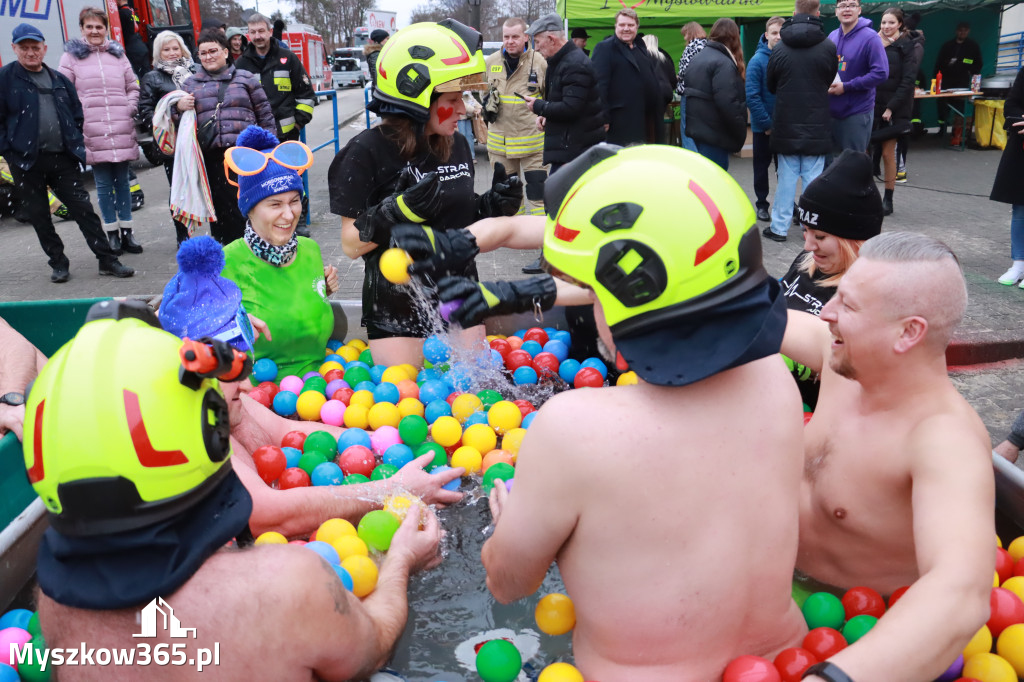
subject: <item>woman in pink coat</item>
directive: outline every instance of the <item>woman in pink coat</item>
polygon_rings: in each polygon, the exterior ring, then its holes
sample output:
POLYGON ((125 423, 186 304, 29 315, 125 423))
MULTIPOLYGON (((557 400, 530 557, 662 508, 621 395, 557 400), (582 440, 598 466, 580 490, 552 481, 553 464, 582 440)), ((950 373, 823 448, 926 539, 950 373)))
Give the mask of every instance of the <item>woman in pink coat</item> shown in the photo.
POLYGON ((80 12, 79 21, 83 38, 68 40, 58 68, 75 86, 84 111, 84 133, 87 163, 92 165, 102 219, 113 253, 141 253, 143 249, 133 235, 129 178, 129 165, 139 154, 133 117, 136 111, 140 90, 135 74, 121 44, 107 39, 108 21, 102 9, 87 6, 80 12))

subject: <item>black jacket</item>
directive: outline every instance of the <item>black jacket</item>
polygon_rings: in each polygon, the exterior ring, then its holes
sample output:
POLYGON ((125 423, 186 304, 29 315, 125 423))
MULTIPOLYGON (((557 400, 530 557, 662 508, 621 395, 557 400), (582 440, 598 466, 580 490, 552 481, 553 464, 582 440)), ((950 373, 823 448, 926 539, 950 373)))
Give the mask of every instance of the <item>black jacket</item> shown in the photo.
POLYGON ((589 57, 569 40, 557 53, 547 60, 547 70, 545 84, 546 99, 537 99, 534 104, 534 113, 546 118, 543 160, 545 164, 554 163, 566 163, 574 159, 591 146, 605 140, 605 120, 594 69, 589 57))
MULTIPOLYGON (((0 124, 0 154, 8 163, 25 171, 30 170, 38 158, 39 128, 39 97, 37 85, 19 62, 14 61, 0 68, 0 124)), ((50 73, 57 116, 60 124, 65 151, 85 163, 86 155, 82 127, 84 120, 83 110, 74 85, 60 72, 44 64, 43 68, 50 73)))
POLYGON ((995 201, 1013 204, 1024 204, 1024 135, 1018 134, 1021 129, 1013 127, 1014 120, 1011 118, 1024 116, 1024 68, 1018 72, 1004 105, 1004 114, 1006 118, 1007 142, 998 166, 990 198, 995 201))
POLYGON ((146 128, 152 128, 152 121, 156 106, 162 97, 171 92, 178 89, 175 85, 170 75, 158 69, 153 69, 145 74, 140 83, 141 90, 138 105, 138 118, 146 128))
POLYGON ((770 141, 771 150, 777 154, 819 156, 829 154, 832 149, 831 119, 828 90, 837 73, 838 63, 835 45, 826 37, 820 17, 796 13, 792 18, 786 20, 781 30, 781 39, 772 51, 766 71, 766 83, 769 91, 775 93, 776 97, 770 141))
POLYGON ((277 136, 294 134, 312 120, 314 101, 314 92, 310 79, 298 57, 280 44, 278 40, 271 38, 270 47, 265 58, 260 58, 254 45, 250 43, 235 63, 236 69, 248 71, 258 76, 277 121, 277 136))
POLYGON ((732 153, 739 152, 745 142, 747 126, 746 98, 744 81, 732 56, 723 44, 709 40, 706 47, 693 57, 687 69, 685 78, 686 116, 685 134, 697 142, 715 146, 732 153))
POLYGON ((610 126, 607 134, 608 142, 623 145, 648 142, 648 132, 654 134, 651 124, 663 118, 666 93, 671 99, 671 92, 663 92, 654 62, 641 38, 634 40, 632 49, 613 35, 598 43, 593 52, 593 64, 605 113, 610 126))
POLYGON ((971 79, 972 75, 981 73, 983 63, 981 50, 977 42, 967 37, 963 43, 957 43, 955 39, 950 40, 941 46, 935 62, 935 74, 942 72, 942 89, 967 87, 971 86, 971 79))
POLYGON ((886 81, 877 87, 875 99, 875 127, 881 125, 881 117, 886 109, 892 110, 892 125, 905 128, 909 126, 914 102, 915 83, 919 66, 916 55, 917 50, 912 36, 905 33, 896 42, 886 46, 885 51, 888 62, 889 75, 886 81))

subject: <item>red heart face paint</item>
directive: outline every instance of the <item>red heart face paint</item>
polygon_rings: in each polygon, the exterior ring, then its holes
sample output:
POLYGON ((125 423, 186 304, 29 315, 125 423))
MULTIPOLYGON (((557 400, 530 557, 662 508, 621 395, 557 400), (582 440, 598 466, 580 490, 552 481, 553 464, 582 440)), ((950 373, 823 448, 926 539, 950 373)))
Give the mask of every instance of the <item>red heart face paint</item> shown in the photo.
POLYGON ((442 107, 438 106, 437 111, 438 123, 444 123, 448 119, 454 114, 454 107, 442 107))

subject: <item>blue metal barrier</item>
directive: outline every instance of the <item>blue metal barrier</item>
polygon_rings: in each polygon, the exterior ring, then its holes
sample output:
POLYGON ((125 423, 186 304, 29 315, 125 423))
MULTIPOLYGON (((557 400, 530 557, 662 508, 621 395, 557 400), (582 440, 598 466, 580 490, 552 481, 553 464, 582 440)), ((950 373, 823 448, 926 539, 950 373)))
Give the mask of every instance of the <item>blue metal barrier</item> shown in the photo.
POLYGON ((997 51, 997 56, 996 73, 1009 73, 1016 74, 1024 65, 1024 32, 1017 32, 1008 34, 1001 36, 997 51))
POLYGON ((371 126, 371 113, 368 107, 372 99, 373 85, 372 83, 368 83, 364 88, 364 102, 365 122, 365 126, 368 130, 371 126))
MULTIPOLYGON (((321 91, 316 91, 314 95, 331 98, 333 110, 333 117, 334 137, 330 140, 311 149, 313 153, 333 143, 336 155, 340 150, 340 134, 338 112, 337 92, 334 90, 323 90, 321 91)), ((309 189, 308 172, 302 175, 304 193, 308 198, 309 194, 309 189)), ((304 127, 300 132, 300 140, 306 144, 306 132, 304 127)), ((307 226, 311 223, 310 213, 307 209, 306 216, 306 224, 307 226)))

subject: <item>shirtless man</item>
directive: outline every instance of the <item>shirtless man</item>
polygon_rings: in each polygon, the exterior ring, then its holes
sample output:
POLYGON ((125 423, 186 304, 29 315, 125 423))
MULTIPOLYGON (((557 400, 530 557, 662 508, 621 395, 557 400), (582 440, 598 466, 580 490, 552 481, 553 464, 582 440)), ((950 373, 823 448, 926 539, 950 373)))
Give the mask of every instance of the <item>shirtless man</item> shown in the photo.
POLYGON ((701 682, 718 678, 730 660, 745 653, 773 657, 782 648, 798 645, 807 629, 790 593, 797 546, 801 424, 798 394, 778 353, 784 326, 785 306, 777 284, 763 269, 754 212, 742 189, 718 166, 680 149, 660 146, 627 148, 599 145, 549 178, 545 203, 558 219, 550 221, 544 239, 544 258, 551 274, 590 287, 601 336, 643 379, 635 386, 569 391, 555 396, 541 408, 519 452, 515 485, 509 496, 499 484, 491 500, 496 529, 482 551, 489 590, 503 604, 537 591, 552 562, 557 562, 577 615, 572 650, 584 677, 605 682, 701 682), (683 230, 678 216, 688 216, 683 230))
POLYGON ((22 436, 22 427, 25 413, 24 402, 27 388, 46 362, 46 357, 27 340, 4 320, 0 317, 0 439, 10 430, 20 440, 22 436))
POLYGON ((376 590, 361 601, 345 590, 334 569, 312 551, 293 546, 259 546, 244 550, 225 549, 225 544, 245 527, 251 507, 250 497, 230 466, 222 413, 208 412, 205 400, 216 400, 214 383, 204 380, 195 391, 178 382, 178 341, 136 319, 91 321, 44 367, 30 395, 26 420, 26 464, 34 486, 48 506, 51 525, 41 544, 38 566, 40 624, 51 655, 58 650, 134 649, 135 665, 83 665, 87 658, 78 654, 76 665, 57 666, 61 680, 192 680, 198 675, 187 659, 204 659, 210 679, 296 680, 365 678, 384 663, 407 618, 406 590, 409 573, 437 565, 440 530, 435 516, 423 507, 409 513, 381 564, 376 590), (157 616, 156 636, 146 636, 142 610, 160 597, 183 628, 195 628, 191 637, 171 638, 165 620, 157 616), (135 667, 145 661, 158 661, 159 650, 180 664, 135 667), (108 343, 119 352, 96 356, 95 349, 108 343), (216 651, 217 665, 198 650, 216 651), (80 401, 83 390, 92 399, 80 401))
POLYGON ((931 680, 942 674, 988 617, 994 563, 994 487, 989 437, 979 418, 948 379, 944 351, 966 308, 966 289, 957 258, 945 244, 923 235, 893 231, 868 240, 819 318, 791 310, 782 352, 821 374, 821 392, 816 412, 804 431, 805 461, 801 501, 799 570, 816 580, 842 588, 869 586, 886 596, 901 586, 913 585, 870 633, 829 660, 854 680, 931 680))

